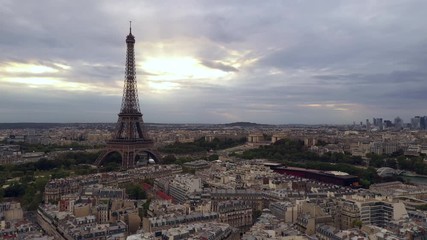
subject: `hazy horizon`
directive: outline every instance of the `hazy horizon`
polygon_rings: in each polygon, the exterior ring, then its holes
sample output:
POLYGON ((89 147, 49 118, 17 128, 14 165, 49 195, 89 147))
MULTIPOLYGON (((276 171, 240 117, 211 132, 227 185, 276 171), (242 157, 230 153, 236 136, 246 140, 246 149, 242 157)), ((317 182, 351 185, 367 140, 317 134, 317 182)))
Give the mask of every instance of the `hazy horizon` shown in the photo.
MULTIPOLYGON (((161 124, 168 125, 166 124, 177 125, 182 125, 186 124, 193 125, 223 125, 241 123, 246 123, 262 125, 305 125, 311 126, 322 125, 338 126, 343 125, 349 125, 347 126, 353 125, 353 122, 349 123, 276 123, 254 122, 243 121, 231 122, 220 122, 216 123, 200 122, 146 122, 145 120, 144 124, 161 124)), ((112 122, 0 122, 0 125, 5 124, 117 124, 117 120, 112 122)), ((365 121, 358 121, 359 122, 354 121, 355 125, 360 125, 360 122, 362 122, 365 126, 366 122, 365 121)), ((403 121, 404 124, 409 124, 411 121, 403 121)), ((369 119, 369 120, 372 125, 372 119, 369 119)), ((385 120, 391 120, 393 123, 392 119, 382 119, 385 120)))
POLYGON ((426 1, 416 0, 350 1, 249 1, 241 2, 219 1, 125 1, 118 4, 114 1, 73 1, 67 2, 2 0, 0 6, 0 47, 2 51, 0 58, 0 123, 29 122, 49 122, 82 123, 115 122, 120 108, 124 76, 126 48, 125 38, 129 31, 128 21, 132 19, 132 31, 136 39, 137 76, 141 109, 145 122, 162 123, 174 122, 178 124, 193 123, 220 124, 243 121, 265 124, 348 124, 378 117, 391 120, 398 116, 406 122, 415 115, 427 115, 424 104, 427 99, 427 50, 426 1))

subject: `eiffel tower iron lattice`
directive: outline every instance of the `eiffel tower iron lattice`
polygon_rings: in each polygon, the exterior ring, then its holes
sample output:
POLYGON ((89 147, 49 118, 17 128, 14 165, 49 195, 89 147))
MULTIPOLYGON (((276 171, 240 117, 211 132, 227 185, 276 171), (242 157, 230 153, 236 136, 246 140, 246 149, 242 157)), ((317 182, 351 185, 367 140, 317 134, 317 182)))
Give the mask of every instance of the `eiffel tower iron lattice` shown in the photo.
POLYGON ((135 38, 132 34, 131 25, 129 34, 126 38, 127 50, 125 76, 123 94, 121 108, 116 125, 114 136, 111 140, 107 141, 106 149, 102 153, 95 162, 95 165, 100 166, 107 156, 115 152, 119 153, 122 158, 122 169, 127 169, 134 168, 137 156, 141 156, 146 153, 147 159, 152 158, 158 163, 160 159, 158 152, 153 148, 154 144, 153 140, 150 139, 145 130, 142 115, 139 104, 137 85, 134 49, 135 42, 135 38))

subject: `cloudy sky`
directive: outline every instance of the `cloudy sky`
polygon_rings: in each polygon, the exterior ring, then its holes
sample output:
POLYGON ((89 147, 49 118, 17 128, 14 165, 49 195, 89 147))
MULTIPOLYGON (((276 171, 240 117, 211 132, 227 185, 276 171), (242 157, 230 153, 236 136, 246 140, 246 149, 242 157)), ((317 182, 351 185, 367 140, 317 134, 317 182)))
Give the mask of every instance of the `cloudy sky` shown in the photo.
POLYGON ((342 1, 324 0, 214 1, 191 0, 175 1, 118 1, 52 0, 30 1, 0 0, 0 122, 115 122, 120 109, 126 49, 125 38, 128 33, 128 21, 132 19, 132 31, 136 38, 136 55, 140 104, 146 122, 177 123, 223 123, 241 121, 276 124, 281 123, 351 123, 379 117, 390 119, 400 115, 407 122, 413 115, 426 115, 427 85, 427 0, 398 0, 342 1))

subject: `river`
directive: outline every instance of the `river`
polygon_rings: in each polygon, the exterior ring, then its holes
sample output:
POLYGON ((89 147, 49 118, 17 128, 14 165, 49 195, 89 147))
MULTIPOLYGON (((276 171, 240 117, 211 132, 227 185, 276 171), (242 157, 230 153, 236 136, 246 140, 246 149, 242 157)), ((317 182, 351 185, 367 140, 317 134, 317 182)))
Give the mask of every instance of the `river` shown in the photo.
POLYGON ((425 177, 409 176, 399 176, 401 177, 407 181, 409 181, 411 183, 418 184, 427 185, 427 178, 425 177))

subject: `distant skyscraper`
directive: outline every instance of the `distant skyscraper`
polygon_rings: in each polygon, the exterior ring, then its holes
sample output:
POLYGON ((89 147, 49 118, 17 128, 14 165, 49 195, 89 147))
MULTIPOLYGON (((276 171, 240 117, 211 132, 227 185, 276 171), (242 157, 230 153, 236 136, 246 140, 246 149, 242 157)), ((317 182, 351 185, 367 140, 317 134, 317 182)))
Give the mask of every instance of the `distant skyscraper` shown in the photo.
POLYGON ((384 127, 387 128, 391 128, 393 125, 391 121, 389 120, 384 120, 384 127))
POLYGON ((427 116, 424 116, 420 118, 420 129, 425 130, 427 129, 427 116))
POLYGON ((411 128, 414 129, 420 129, 420 121, 421 123, 420 119, 421 120, 420 116, 416 116, 413 118, 411 118, 411 128))
POLYGON ((383 119, 381 118, 373 118, 373 125, 379 129, 379 130, 383 130, 383 119))
POLYGON ((401 129, 403 128, 403 121, 400 117, 396 117, 394 120, 394 124, 395 128, 400 130, 401 129))

